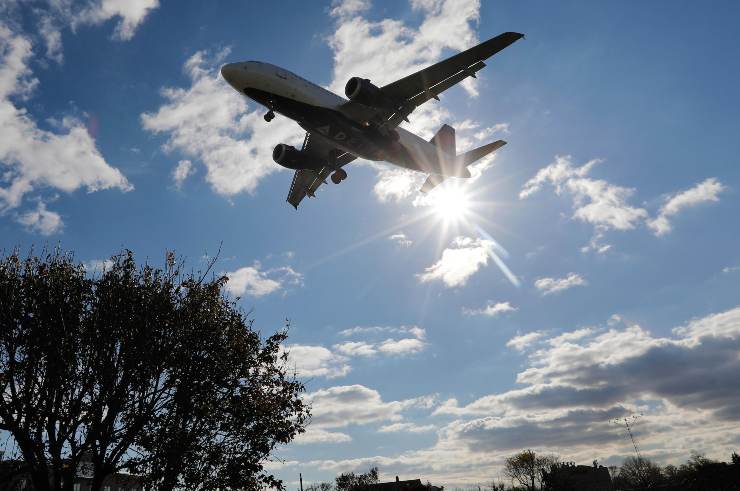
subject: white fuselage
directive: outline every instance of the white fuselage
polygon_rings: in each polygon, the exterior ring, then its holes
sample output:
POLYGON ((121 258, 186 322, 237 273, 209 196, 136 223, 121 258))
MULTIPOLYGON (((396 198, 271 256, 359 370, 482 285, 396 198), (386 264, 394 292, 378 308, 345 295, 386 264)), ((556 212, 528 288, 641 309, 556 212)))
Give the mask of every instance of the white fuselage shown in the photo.
MULTIPOLYGON (((400 127, 395 129, 397 139, 382 134, 372 127, 369 121, 364 121, 356 110, 357 104, 350 104, 348 100, 289 71, 271 64, 253 61, 227 64, 221 70, 223 77, 238 91, 265 105, 270 109, 294 120, 313 135, 318 135, 337 148, 369 160, 384 160, 403 167, 433 174, 455 175, 449 165, 449 158, 442 156, 438 147, 418 136, 400 127)), ((373 110, 369 107, 365 114, 369 114, 373 110)))

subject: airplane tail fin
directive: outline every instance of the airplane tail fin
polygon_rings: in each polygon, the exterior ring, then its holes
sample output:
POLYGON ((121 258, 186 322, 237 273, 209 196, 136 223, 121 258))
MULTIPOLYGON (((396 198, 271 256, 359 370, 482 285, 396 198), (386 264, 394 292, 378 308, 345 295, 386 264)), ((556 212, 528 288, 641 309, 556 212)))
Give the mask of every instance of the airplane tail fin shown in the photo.
POLYGON ((447 124, 444 124, 429 142, 433 144, 438 148, 438 153, 440 153, 440 159, 448 160, 451 157, 456 156, 456 144, 455 129, 447 124))
POLYGON ((447 175, 430 174, 419 191, 423 193, 427 193, 440 184, 449 177, 456 177, 469 178, 471 175, 467 167, 471 164, 497 150, 506 144, 502 139, 482 146, 459 155, 456 155, 455 144, 455 129, 445 124, 430 141, 440 148, 440 160, 455 156, 451 161, 453 164, 454 172, 447 175))

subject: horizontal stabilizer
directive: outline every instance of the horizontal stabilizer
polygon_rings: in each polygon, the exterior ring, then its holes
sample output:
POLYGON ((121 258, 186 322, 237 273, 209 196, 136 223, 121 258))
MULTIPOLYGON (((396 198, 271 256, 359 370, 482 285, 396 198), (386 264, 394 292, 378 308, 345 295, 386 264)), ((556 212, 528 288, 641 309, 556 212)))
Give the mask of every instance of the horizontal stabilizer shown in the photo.
POLYGON ((443 182, 448 176, 444 176, 435 174, 430 174, 425 181, 420 190, 421 193, 427 193, 443 182))
POLYGON ((457 156, 456 162, 458 166, 465 167, 495 151, 505 145, 507 143, 503 140, 500 140, 487 144, 457 156))

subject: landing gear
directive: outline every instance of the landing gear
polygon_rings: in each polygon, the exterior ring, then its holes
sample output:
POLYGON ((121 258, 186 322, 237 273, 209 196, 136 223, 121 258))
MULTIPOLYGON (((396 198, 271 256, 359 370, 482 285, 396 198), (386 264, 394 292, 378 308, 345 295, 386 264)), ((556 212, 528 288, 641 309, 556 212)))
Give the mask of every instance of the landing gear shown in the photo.
POLYGON ((347 172, 340 168, 335 171, 335 172, 331 174, 331 179, 334 184, 338 184, 347 178, 347 172))
POLYGON ((269 122, 273 120, 275 116, 275 113, 271 110, 269 110, 264 116, 264 120, 267 122, 269 122))

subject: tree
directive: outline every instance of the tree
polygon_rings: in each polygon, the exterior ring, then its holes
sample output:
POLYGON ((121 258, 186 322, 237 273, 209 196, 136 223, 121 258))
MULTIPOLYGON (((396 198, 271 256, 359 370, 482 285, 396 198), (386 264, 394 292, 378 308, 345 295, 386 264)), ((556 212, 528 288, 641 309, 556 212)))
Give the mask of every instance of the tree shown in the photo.
POLYGON ((506 459, 505 463, 504 472, 507 476, 529 491, 536 491, 538 483, 541 489, 542 481, 542 472, 550 469, 552 465, 558 462, 558 457, 553 455, 538 455, 533 451, 528 449, 506 459))
POLYGON ((498 482, 494 479, 489 482, 490 483, 485 484, 484 489, 488 490, 489 491, 504 491, 505 489, 505 485, 504 483, 500 483, 498 482))
POLYGON ((33 256, 23 259, 16 253, 0 259, 0 427, 12 435, 25 469, 37 491, 70 490, 82 463, 89 467, 93 490, 99 490, 108 475, 122 470, 140 473, 153 488, 168 490, 180 487, 191 489, 281 487, 281 483, 262 467, 277 445, 289 442, 304 429, 309 413, 300 396, 304 386, 287 371, 286 355, 280 348, 287 335, 284 329, 264 339, 223 291, 226 279, 182 274, 174 255, 168 253, 165 268, 137 267, 130 251, 113 257, 111 267, 93 277, 69 255, 57 251, 40 258, 33 256))
POLYGON ((333 487, 333 485, 329 482, 318 482, 320 483, 315 483, 308 486, 305 490, 306 491, 332 491, 333 487))
POLYGON ((336 486, 336 491, 361 491, 365 486, 378 483, 379 480, 377 467, 372 467, 368 472, 361 474, 356 474, 352 472, 341 474, 335 478, 336 486))
POLYGON ((661 483, 664 479, 660 466, 656 464, 648 459, 641 457, 628 457, 623 463, 615 480, 615 487, 625 489, 643 487, 651 487, 661 483))

